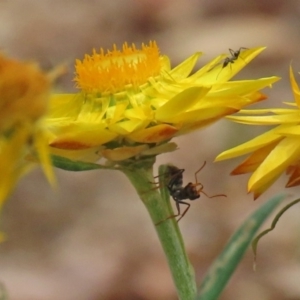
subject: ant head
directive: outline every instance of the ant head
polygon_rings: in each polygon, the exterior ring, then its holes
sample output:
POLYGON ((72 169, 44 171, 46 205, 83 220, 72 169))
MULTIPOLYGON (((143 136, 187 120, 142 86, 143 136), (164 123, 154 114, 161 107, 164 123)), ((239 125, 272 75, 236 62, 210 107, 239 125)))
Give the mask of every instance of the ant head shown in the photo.
POLYGON ((200 198, 200 195, 201 189, 199 190, 197 189, 197 185, 192 183, 188 183, 188 184, 185 188, 186 193, 187 193, 189 201, 190 200, 194 200, 200 198))

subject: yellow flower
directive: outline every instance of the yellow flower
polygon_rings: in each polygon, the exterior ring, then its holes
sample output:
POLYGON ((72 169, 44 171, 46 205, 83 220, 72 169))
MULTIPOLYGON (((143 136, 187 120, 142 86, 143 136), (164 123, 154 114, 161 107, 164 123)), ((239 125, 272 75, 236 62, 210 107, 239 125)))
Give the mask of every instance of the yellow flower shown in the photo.
POLYGON ((54 180, 51 170, 51 165, 46 142, 46 137, 43 133, 40 118, 46 111, 49 97, 50 79, 47 75, 43 74, 35 64, 31 63, 25 63, 10 59, 0 54, 0 172, 1 176, 0 185, 0 207, 20 176, 30 168, 32 164, 23 158, 34 151, 37 152, 39 158, 50 180, 54 180))
POLYGON ((114 46, 113 50, 105 52, 102 48, 99 52, 94 50, 92 55, 86 55, 83 61, 77 60, 75 82, 80 90, 79 94, 62 94, 54 95, 51 100, 50 111, 47 117, 48 134, 49 142, 52 154, 79 161, 94 162, 103 158, 110 162, 117 162, 155 155, 164 152, 176 150, 176 145, 169 142, 172 138, 203 127, 216 121, 225 116, 236 112, 245 106, 266 98, 259 90, 279 80, 275 77, 240 81, 227 81, 261 52, 264 48, 247 49, 241 52, 240 57, 226 67, 222 64, 226 55, 221 55, 190 75, 201 53, 195 53, 175 68, 171 69, 169 58, 161 55, 155 42, 150 42, 149 45, 142 45, 141 49, 125 44, 120 51, 114 46))
POLYGON ((248 191, 254 193, 255 200, 258 197, 276 181, 281 174, 285 171, 290 175, 286 187, 292 187, 300 184, 300 96, 300 91, 293 74, 292 68, 290 66, 290 79, 294 97, 296 103, 285 103, 289 108, 262 109, 254 110, 246 110, 240 111, 240 113, 253 115, 255 116, 230 116, 229 119, 239 123, 255 125, 279 125, 269 131, 245 143, 222 153, 215 160, 223 160, 250 153, 252 154, 231 173, 234 175, 253 172, 248 183, 248 191))

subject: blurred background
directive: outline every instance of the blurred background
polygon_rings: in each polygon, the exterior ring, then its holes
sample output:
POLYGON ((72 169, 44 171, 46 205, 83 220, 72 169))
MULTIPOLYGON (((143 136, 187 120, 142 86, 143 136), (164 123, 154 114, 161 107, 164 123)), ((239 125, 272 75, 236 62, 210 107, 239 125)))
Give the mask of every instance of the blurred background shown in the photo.
MULTIPOLYGON (((59 187, 56 191, 50 188, 41 171, 37 169, 22 180, 5 205, 1 219, 1 229, 7 233, 8 240, 0 245, 0 281, 10 300, 116 300, 175 300, 176 294, 164 256, 152 225, 145 209, 126 178, 121 173, 110 171, 95 171, 76 173, 57 170, 59 187)), ((59 80, 57 87, 59 91, 74 92, 74 60, 100 47, 109 48, 115 43, 119 46, 124 42, 140 44, 152 40, 157 41, 162 53, 169 56, 174 66, 196 51, 202 51, 206 54, 200 60, 198 67, 220 53, 228 53, 228 48, 267 46, 266 50, 235 78, 256 78, 277 75, 283 79, 265 92, 270 98, 259 106, 277 107, 284 101, 292 101, 288 75, 290 61, 297 72, 300 68, 300 2, 296 0, 255 0, 249 1, 227 0, 220 1, 212 0, 85 0, 0 0, 0 50, 18 59, 37 60, 45 70, 65 62, 69 67, 69 72, 59 80)), ((209 195, 224 193, 229 197, 208 199, 204 196, 193 202, 190 210, 180 223, 189 256, 195 268, 197 279, 200 283, 207 269, 224 246, 229 237, 247 216, 269 198, 283 189, 287 179, 284 175, 270 190, 254 202, 252 195, 246 195, 248 175, 235 177, 229 176, 230 171, 242 160, 213 163, 215 157, 221 152, 253 137, 265 129, 233 124, 225 120, 206 129, 177 139, 180 150, 159 157, 156 167, 162 163, 172 163, 181 168, 185 168, 185 182, 194 181, 194 173, 206 160, 207 164, 198 177, 209 195)), ((263 300, 300 300, 300 269, 299 220, 300 206, 298 205, 284 214, 274 231, 259 243, 258 268, 256 272, 252 271, 253 256, 250 248, 220 299, 263 300)), ((295 199, 300 192, 299 188, 285 190, 295 199)))

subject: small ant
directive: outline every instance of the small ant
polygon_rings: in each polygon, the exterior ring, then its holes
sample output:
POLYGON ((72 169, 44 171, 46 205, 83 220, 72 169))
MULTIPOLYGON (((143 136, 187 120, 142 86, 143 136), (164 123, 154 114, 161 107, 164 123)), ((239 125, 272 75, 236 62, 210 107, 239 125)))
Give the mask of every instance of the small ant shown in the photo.
POLYGON ((225 58, 223 63, 222 68, 224 68, 230 63, 234 63, 234 61, 238 59, 240 54, 241 50, 246 49, 248 49, 244 47, 240 47, 239 50, 234 51, 234 50, 229 48, 229 51, 231 55, 231 57, 227 57, 225 58))
POLYGON ((226 57, 223 62, 221 70, 218 75, 217 78, 217 80, 222 70, 223 69, 230 64, 232 64, 239 58, 241 51, 241 50, 246 49, 248 49, 244 47, 240 47, 238 50, 234 51, 234 50, 229 48, 229 51, 231 55, 231 57, 226 57))
POLYGON ((189 183, 183 188, 183 175, 184 169, 180 169, 174 166, 169 166, 169 171, 170 179, 167 186, 168 190, 174 201, 176 202, 177 214, 170 216, 154 225, 158 225, 167 220, 173 218, 180 216, 177 221, 178 223, 182 219, 189 209, 191 204, 183 201, 184 200, 194 200, 200 198, 200 192, 209 198, 212 198, 221 196, 228 197, 223 194, 214 195, 209 197, 203 190, 203 186, 199 181, 198 183, 197 175, 204 167, 207 164, 204 162, 200 169, 195 172, 195 183, 189 183), (180 203, 188 206, 181 215, 180 208, 180 203))

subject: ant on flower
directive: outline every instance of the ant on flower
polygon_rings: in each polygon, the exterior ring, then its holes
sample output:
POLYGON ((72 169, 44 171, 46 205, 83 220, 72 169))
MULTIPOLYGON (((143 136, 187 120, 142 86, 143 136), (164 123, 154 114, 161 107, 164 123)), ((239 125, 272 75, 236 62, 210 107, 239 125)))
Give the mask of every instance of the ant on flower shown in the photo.
MULTIPOLYGON (((221 70, 218 75, 217 78, 217 80, 222 70, 223 69, 229 65, 229 64, 233 64, 240 56, 241 50, 244 50, 249 48, 241 47, 237 50, 234 50, 229 48, 230 55, 231 55, 230 57, 226 57, 223 61, 222 65, 221 70)), ((217 65, 219 65, 218 63, 217 65)))
POLYGON ((231 55, 231 57, 226 57, 223 62, 222 68, 224 68, 230 63, 232 64, 233 63, 239 58, 241 51, 241 50, 245 49, 243 50, 248 49, 244 47, 240 47, 238 50, 234 51, 234 50, 229 48, 229 51, 231 55))
POLYGON ((211 198, 223 196, 226 197, 228 196, 221 194, 209 196, 203 191, 203 186, 199 181, 198 183, 197 175, 204 167, 207 164, 204 162, 200 169, 195 172, 195 183, 190 182, 185 186, 183 186, 183 175, 184 169, 180 169, 175 166, 170 165, 168 168, 169 181, 167 185, 170 194, 176 203, 177 213, 178 214, 172 215, 154 225, 158 225, 167 220, 173 218, 180 216, 177 221, 178 223, 182 219, 192 205, 182 200, 194 200, 200 198, 201 193, 205 195, 206 197, 211 198), (187 207, 181 215, 180 204, 188 205, 187 207))

